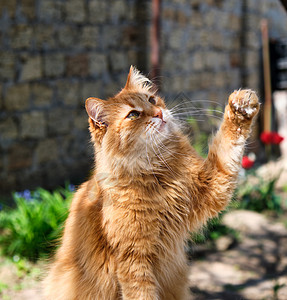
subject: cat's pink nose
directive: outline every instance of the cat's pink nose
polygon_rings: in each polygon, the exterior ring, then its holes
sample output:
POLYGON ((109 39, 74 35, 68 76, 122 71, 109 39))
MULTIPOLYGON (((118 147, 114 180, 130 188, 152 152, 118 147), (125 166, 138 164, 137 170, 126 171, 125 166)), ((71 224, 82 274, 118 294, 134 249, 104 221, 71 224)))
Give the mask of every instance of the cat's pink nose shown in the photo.
POLYGON ((163 116, 162 111, 161 109, 157 109, 154 113, 154 116, 152 117, 161 118, 159 119, 163 120, 163 116))

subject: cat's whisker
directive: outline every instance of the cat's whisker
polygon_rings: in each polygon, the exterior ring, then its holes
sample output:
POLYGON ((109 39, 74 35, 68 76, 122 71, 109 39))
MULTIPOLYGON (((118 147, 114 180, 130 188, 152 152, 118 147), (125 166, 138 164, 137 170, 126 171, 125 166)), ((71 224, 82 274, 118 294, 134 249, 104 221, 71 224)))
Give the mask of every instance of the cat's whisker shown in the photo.
POLYGON ((198 116, 203 117, 223 119, 224 116, 222 115, 218 115, 207 112, 177 112, 178 113, 174 113, 173 116, 175 118, 180 116, 181 118, 188 117, 198 116))
POLYGON ((183 108, 181 109, 180 109, 172 111, 171 112, 172 116, 174 113, 181 112, 185 112, 189 113, 190 111, 195 113, 196 112, 208 112, 217 113, 223 115, 224 115, 224 112, 214 109, 208 108, 195 108, 188 110, 183 108))
POLYGON ((255 146, 257 142, 255 141, 248 141, 250 142, 245 142, 245 149, 248 150, 253 150, 254 152, 254 146, 255 146))
POLYGON ((177 141, 171 138, 172 135, 170 134, 164 134, 157 130, 153 123, 150 124, 148 124, 147 128, 145 130, 146 134, 149 131, 155 130, 161 135, 163 139, 169 139, 167 140, 172 141, 176 142, 177 141))
POLYGON ((216 114, 220 114, 218 115, 222 116, 225 114, 223 113, 218 111, 212 110, 200 109, 202 110, 195 110, 185 111, 187 110, 177 111, 172 113, 173 116, 179 114, 186 114, 190 115, 195 114, 208 115, 219 116, 216 114))
POLYGON ((197 103, 211 103, 216 105, 217 106, 224 108, 224 105, 222 103, 215 101, 211 100, 207 100, 203 99, 202 100, 198 99, 196 100, 192 100, 186 101, 182 100, 174 106, 171 105, 173 104, 168 104, 168 108, 170 109, 174 109, 173 108, 181 105, 185 105, 186 107, 189 106, 195 106, 192 104, 197 103))
POLYGON ((185 113, 189 114, 194 113, 202 113, 200 114, 207 113, 212 113, 216 115, 224 115, 224 112, 215 109, 209 108, 188 108, 190 109, 182 108, 178 108, 178 109, 171 111, 170 112, 171 115, 173 115, 177 113, 185 113))
POLYGON ((194 114, 209 115, 220 116, 218 115, 223 116, 224 114, 224 113, 220 111, 211 109, 190 109, 188 110, 184 109, 181 109, 171 112, 172 117, 173 116, 179 114, 185 114, 189 115, 194 114))
POLYGON ((174 105, 167 104, 169 105, 167 106, 169 109, 173 109, 175 107, 186 107, 195 106, 200 104, 201 107, 203 104, 207 105, 207 104, 218 107, 224 108, 224 105, 221 103, 215 101, 207 100, 195 100, 193 101, 184 101, 178 102, 174 105))
POLYGON ((179 119, 183 121, 187 121, 186 119, 188 119, 190 117, 194 118, 197 121, 206 121, 206 119, 198 119, 198 117, 205 117, 203 116, 210 118, 212 118, 222 121, 222 117, 217 116, 213 115, 193 114, 186 115, 184 114, 178 114, 174 115, 175 119, 179 119), (185 119, 182 118, 185 117, 187 118, 185 119))
POLYGON ((155 131, 160 135, 161 135, 162 138, 168 140, 168 141, 177 142, 177 140, 173 139, 171 134, 164 134, 161 132, 156 128, 154 128, 155 131))
MULTIPOLYGON (((166 133, 164 134, 161 132, 156 128, 153 129, 158 133, 156 134, 158 134, 165 139, 169 141, 176 142, 178 141, 176 140, 171 138, 172 136, 172 135, 168 133, 167 135, 166 133)), ((160 143, 163 145, 164 145, 161 141, 160 143)))
POLYGON ((219 102, 214 100, 202 99, 197 99, 190 101, 193 103, 203 103, 201 102, 206 103, 212 103, 217 105, 221 107, 225 107, 224 106, 223 104, 219 102))
MULTIPOLYGON (((172 156, 176 158, 176 156, 162 143, 163 142, 158 139, 156 142, 157 142, 157 146, 164 151, 167 152, 172 156)), ((158 134, 162 134, 156 129, 155 129, 158 134)))
POLYGON ((172 170, 170 166, 167 162, 165 158, 163 156, 159 148, 157 147, 159 146, 156 146, 158 150, 159 153, 157 155, 158 158, 163 162, 166 167, 175 178, 176 176, 176 175, 173 170, 172 170))
MULTIPOLYGON (((158 140, 158 144, 160 147, 162 149, 166 151, 171 154, 171 155, 175 157, 174 154, 181 155, 185 156, 185 154, 174 151, 174 149, 171 151, 162 141, 158 140)), ((169 142, 171 141, 176 142, 178 141, 172 140, 167 138, 169 142)), ((157 130, 157 134, 160 133, 157 129, 156 132, 157 130)))
POLYGON ((183 105, 183 103, 178 103, 178 104, 172 107, 168 107, 169 111, 172 111, 176 109, 177 108, 181 108, 181 105, 183 105))
POLYGON ((148 124, 145 129, 145 133, 147 133, 150 129, 150 124, 148 124))
POLYGON ((157 146, 164 151, 168 153, 175 158, 177 158, 176 155, 187 156, 185 155, 184 154, 173 151, 173 152, 168 149, 161 141, 160 141, 159 140, 157 146))
POLYGON ((176 175, 173 170, 172 170, 167 162, 164 158, 161 152, 158 147, 156 142, 153 137, 153 135, 151 135, 152 140, 155 142, 155 146, 157 147, 158 153, 157 155, 157 153, 153 146, 152 142, 151 145, 154 151, 154 154, 158 157, 171 173, 171 174, 175 176, 176 175))
POLYGON ((158 180, 154 172, 154 168, 152 166, 149 155, 148 154, 148 149, 147 144, 148 146, 147 142, 148 144, 148 139, 146 139, 146 154, 148 162, 149 165, 152 173, 157 182, 158 182, 158 180))

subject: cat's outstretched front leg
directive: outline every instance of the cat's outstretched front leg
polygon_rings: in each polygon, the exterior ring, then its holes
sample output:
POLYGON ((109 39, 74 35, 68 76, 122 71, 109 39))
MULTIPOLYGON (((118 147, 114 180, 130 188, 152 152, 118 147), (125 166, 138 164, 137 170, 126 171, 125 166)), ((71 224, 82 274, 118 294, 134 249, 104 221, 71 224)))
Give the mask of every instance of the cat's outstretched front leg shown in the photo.
POLYGON ((240 169, 245 143, 250 133, 253 120, 259 110, 259 103, 255 92, 248 90, 240 90, 234 92, 230 95, 228 104, 225 109, 224 118, 219 130, 212 141, 207 158, 199 169, 198 178, 198 196, 193 203, 192 211, 193 211, 192 218, 203 223, 209 218, 214 216, 228 204, 234 190, 238 173, 240 169))
POLYGON ((259 109, 259 103, 255 92, 248 90, 240 90, 232 93, 229 97, 228 104, 225 109, 224 120, 210 147, 208 158, 206 162, 207 166, 211 164, 211 167, 216 167, 221 166, 222 170, 236 177, 237 173, 240 168, 246 140, 250 134, 252 122, 259 109))

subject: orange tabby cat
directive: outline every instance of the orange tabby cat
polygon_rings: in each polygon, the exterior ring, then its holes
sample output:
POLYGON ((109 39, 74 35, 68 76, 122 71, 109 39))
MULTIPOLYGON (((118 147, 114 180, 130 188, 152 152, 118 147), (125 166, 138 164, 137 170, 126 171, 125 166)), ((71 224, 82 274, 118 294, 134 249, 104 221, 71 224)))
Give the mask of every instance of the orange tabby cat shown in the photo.
POLYGON ((250 90, 239 90, 230 95, 221 126, 211 145, 207 159, 203 160, 195 152, 162 99, 152 91, 152 86, 148 79, 131 67, 125 88, 114 97, 106 101, 94 98, 87 99, 86 108, 89 116, 90 130, 95 149, 95 171, 93 176, 81 186, 75 195, 65 227, 62 243, 45 281, 45 290, 46 300, 71 300, 160 299, 164 300, 188 298, 188 270, 184 247, 189 231, 193 231, 224 209, 231 197, 240 167, 245 142, 249 134, 252 121, 259 108, 257 96, 250 90))

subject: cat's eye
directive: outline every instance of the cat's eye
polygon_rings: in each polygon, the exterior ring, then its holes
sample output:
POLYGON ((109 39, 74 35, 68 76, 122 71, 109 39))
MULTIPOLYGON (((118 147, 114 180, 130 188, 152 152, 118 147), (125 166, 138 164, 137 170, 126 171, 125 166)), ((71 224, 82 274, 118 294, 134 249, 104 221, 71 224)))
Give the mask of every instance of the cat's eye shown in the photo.
POLYGON ((140 115, 140 112, 139 112, 135 110, 132 111, 128 114, 126 118, 130 118, 129 119, 133 120, 137 119, 140 115))
POLYGON ((151 96, 148 100, 151 104, 155 105, 156 103, 155 97, 153 96, 151 96))

